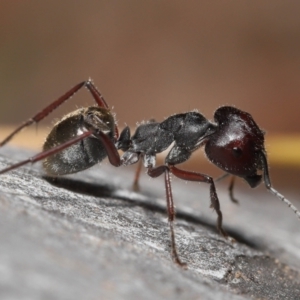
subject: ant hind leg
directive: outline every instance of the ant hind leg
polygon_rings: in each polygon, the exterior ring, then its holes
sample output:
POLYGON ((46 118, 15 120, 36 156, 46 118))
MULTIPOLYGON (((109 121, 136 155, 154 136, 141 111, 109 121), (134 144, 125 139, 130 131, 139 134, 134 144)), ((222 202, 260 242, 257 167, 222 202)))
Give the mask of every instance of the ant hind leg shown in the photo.
MULTIPOLYGON (((108 105, 101 94, 94 85, 91 80, 87 80, 80 83, 76 85, 46 107, 40 111, 35 115, 31 118, 24 122, 18 127, 1 142, 0 143, 0 148, 6 144, 18 133, 23 129, 29 126, 34 123, 38 123, 39 122, 50 114, 54 110, 69 99, 84 86, 88 89, 91 94, 99 107, 103 107, 108 109, 108 105)), ((118 137, 118 129, 116 125, 115 130, 115 134, 116 140, 118 137)))

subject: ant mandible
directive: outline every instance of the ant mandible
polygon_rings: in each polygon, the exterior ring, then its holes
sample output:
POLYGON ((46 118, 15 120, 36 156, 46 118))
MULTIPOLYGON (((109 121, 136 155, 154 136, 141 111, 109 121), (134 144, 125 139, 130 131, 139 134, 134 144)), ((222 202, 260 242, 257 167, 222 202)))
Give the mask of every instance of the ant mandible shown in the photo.
MULTIPOLYGON (((224 176, 231 175, 241 177, 253 188, 259 185, 263 178, 266 188, 290 207, 300 219, 300 213, 294 205, 276 190, 272 186, 270 179, 266 154, 264 146, 264 133, 255 122, 250 114, 230 106, 224 106, 217 109, 214 114, 214 123, 206 119, 203 115, 196 111, 178 114, 169 117, 162 122, 149 121, 138 126, 135 133, 131 136, 129 127, 125 127, 119 136, 118 129, 115 119, 102 95, 90 80, 78 84, 30 119, 22 124, 0 143, 0 147, 6 144, 22 129, 34 123, 38 123, 82 88, 86 87, 93 97, 97 105, 85 108, 78 109, 64 116, 60 121, 56 123, 46 139, 42 152, 30 158, 1 170, 0 175, 26 164, 43 160, 43 166, 46 173, 54 177, 81 171, 93 166, 107 157, 112 165, 117 167, 121 165, 130 165, 142 160, 149 176, 156 177, 164 174, 166 191, 167 209, 171 235, 171 250, 174 261, 181 266, 187 265, 180 260, 176 248, 174 229, 175 212, 170 177, 170 173, 183 180, 209 183, 211 207, 217 212, 217 228, 224 237, 229 237, 222 226, 222 214, 213 178, 204 174, 179 169, 175 166, 189 159, 193 152, 199 148, 204 147, 207 158, 218 167, 226 172, 224 176), (165 159, 165 164, 156 167, 156 155, 166 149, 173 144, 165 159), (118 152, 120 148, 124 153, 121 158, 118 152)), ((233 179, 230 184, 230 195, 232 200, 237 201, 232 197, 233 179)), ((138 176, 137 174, 134 181, 137 185, 138 176)))

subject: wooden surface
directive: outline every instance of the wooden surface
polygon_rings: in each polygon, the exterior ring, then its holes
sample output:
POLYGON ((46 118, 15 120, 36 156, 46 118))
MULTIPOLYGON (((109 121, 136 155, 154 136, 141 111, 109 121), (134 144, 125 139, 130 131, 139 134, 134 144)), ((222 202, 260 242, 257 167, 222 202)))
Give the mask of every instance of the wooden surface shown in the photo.
MULTIPOLYGON (((186 183, 177 179, 172 180, 174 199, 177 210, 175 229, 176 239, 179 255, 188 265, 188 269, 184 270, 173 263, 170 256, 170 241, 163 178, 150 179, 144 175, 141 180, 141 191, 137 193, 132 191, 133 170, 129 168, 116 168, 104 163, 84 172, 61 178, 54 181, 42 177, 42 171, 38 163, 1 175, 0 186, 0 299, 123 299, 193 299, 218 300, 269 299, 275 300, 290 299, 300 299, 300 255, 299 222, 291 210, 264 189, 253 189, 238 190, 236 195, 240 201, 240 205, 233 204, 228 198, 226 187, 219 183, 217 187, 223 213, 225 229, 237 241, 233 244, 219 235, 215 230, 216 214, 209 207, 209 187, 205 184, 186 183)), ((0 163, 1 168, 30 156, 34 152, 10 147, 1 148, 0 163)), ((296 195, 289 195, 297 207, 296 195)))
MULTIPOLYGON (((133 193, 130 188, 134 172, 132 168, 116 168, 103 164, 85 172, 55 182, 57 188, 41 178, 41 172, 38 163, 1 176, 0 203, 0 261, 3 271, 0 275, 0 297, 18 299, 25 296, 34 299, 48 298, 55 299, 62 297, 76 299, 91 298, 131 299, 143 293, 145 299, 198 299, 200 294, 203 299, 247 299, 251 297, 269 299, 300 299, 299 222, 290 209, 262 188, 255 190, 238 188, 236 195, 241 201, 238 206, 231 203, 222 184, 217 185, 226 228, 237 241, 234 246, 223 239, 213 230, 216 217, 209 209, 209 196, 205 185, 186 184, 174 179, 173 189, 177 212, 176 239, 180 255, 188 264, 188 270, 179 269, 170 259, 169 234, 166 219, 163 179, 150 180, 142 175, 141 194, 133 193), (156 281, 157 273, 161 278, 156 281)), ((294 204, 299 207, 298 194, 298 183, 300 164, 300 136, 267 135, 266 140, 269 162, 272 167, 271 177, 283 186, 294 204)), ((0 149, 1 169, 8 163, 16 162, 41 150, 43 142, 50 129, 32 126, 20 133, 6 146, 0 149)), ((202 151, 196 151, 184 167, 193 170, 205 170, 205 164, 213 172, 220 171, 208 163, 202 151)), ((0 130, 0 140, 4 138, 15 128, 3 125, 0 130)), ((158 159, 162 161, 164 153, 158 159)))

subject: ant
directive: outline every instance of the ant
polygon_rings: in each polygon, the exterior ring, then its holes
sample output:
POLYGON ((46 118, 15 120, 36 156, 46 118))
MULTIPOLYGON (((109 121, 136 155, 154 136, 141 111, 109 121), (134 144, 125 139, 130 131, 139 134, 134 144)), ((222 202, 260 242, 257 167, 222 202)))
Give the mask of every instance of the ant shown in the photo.
MULTIPOLYGON (((188 160, 194 151, 203 146, 209 162, 210 161, 226 173, 220 177, 215 182, 233 174, 229 187, 229 195, 231 200, 236 203, 238 202, 233 196, 234 178, 238 176, 245 180, 251 188, 257 187, 263 180, 267 189, 289 206, 300 220, 300 213, 296 207, 272 186, 268 169, 268 165, 264 143, 264 133, 255 122, 250 114, 231 106, 222 106, 214 112, 214 123, 206 119, 203 115, 196 111, 172 115, 160 123, 152 121, 139 125, 134 134, 130 137, 130 128, 125 126, 115 146, 125 152, 122 157, 122 165, 134 164, 142 159, 148 175, 152 177, 158 177, 164 173, 168 214, 171 236, 172 255, 177 265, 186 266, 180 260, 176 250, 173 220, 175 215, 170 177, 169 173, 183 180, 190 181, 204 182, 210 185, 210 193, 211 207, 217 212, 217 229, 223 237, 227 239, 228 235, 222 226, 222 214, 213 178, 205 174, 183 170, 174 166, 188 160), (165 150, 172 145, 171 149, 166 156, 164 165, 155 168, 156 154, 165 150)), ((139 180, 136 175, 135 184, 139 180)))
POLYGON ((294 205, 276 190, 272 186, 270 179, 264 141, 264 133, 255 122, 250 114, 230 106, 223 106, 217 109, 214 114, 214 122, 207 120, 203 115, 196 111, 172 115, 160 123, 153 120, 140 124, 132 136, 128 126, 123 129, 120 136, 115 117, 101 94, 94 85, 90 79, 78 84, 27 121, 22 124, 0 143, 0 147, 9 142, 18 132, 34 123, 38 123, 82 88, 86 87, 91 94, 97 105, 78 109, 66 115, 54 125, 43 146, 43 151, 32 157, 1 170, 0 175, 26 164, 43 160, 43 168, 48 175, 55 177, 82 171, 100 162, 107 157, 113 166, 129 165, 139 162, 134 182, 137 186, 142 161, 150 177, 157 177, 164 174, 166 192, 167 210, 171 236, 171 246, 172 256, 175 262, 182 267, 187 266, 180 259, 176 249, 174 227, 175 211, 171 186, 170 173, 183 180, 209 183, 211 207, 217 212, 217 229, 226 239, 228 235, 221 225, 223 219, 219 201, 213 178, 205 174, 178 169, 176 165, 185 162, 199 148, 203 146, 208 160, 224 171, 226 176, 233 175, 229 189, 231 201, 237 202, 232 193, 233 189, 235 176, 243 178, 253 188, 259 185, 263 180, 267 189, 289 206, 300 219, 300 213, 294 205), (164 165, 156 166, 156 155, 171 147, 166 157, 164 165), (124 154, 120 157, 118 150, 122 150, 124 154))

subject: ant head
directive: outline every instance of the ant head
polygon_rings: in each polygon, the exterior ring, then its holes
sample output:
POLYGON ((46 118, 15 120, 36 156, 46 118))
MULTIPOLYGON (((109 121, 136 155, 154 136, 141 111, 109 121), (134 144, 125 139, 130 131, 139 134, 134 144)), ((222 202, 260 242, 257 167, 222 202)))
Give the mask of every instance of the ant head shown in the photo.
POLYGON ((243 178, 246 180, 251 187, 255 187, 261 182, 262 176, 256 173, 265 166, 262 166, 261 153, 264 152, 264 134, 254 121, 251 115, 236 108, 228 106, 218 108, 214 115, 214 119, 217 124, 216 130, 209 138, 205 147, 206 154, 209 160, 226 172, 243 178))
POLYGON ((94 106, 93 107, 89 107, 85 109, 83 113, 84 125, 87 129, 95 129, 100 131, 111 137, 113 137, 113 136, 115 132, 115 120, 113 115, 110 110, 107 109, 102 107, 94 106))

